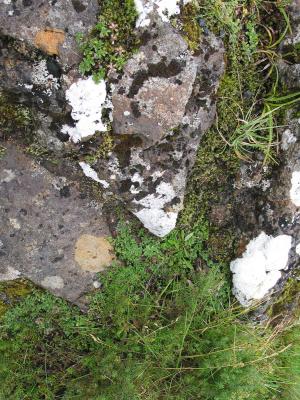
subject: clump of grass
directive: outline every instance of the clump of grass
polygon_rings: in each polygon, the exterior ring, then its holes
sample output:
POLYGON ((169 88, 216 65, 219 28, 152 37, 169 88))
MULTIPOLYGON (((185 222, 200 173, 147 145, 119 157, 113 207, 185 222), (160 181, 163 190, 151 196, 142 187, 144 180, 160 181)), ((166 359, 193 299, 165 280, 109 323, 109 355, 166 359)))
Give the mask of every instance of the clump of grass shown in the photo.
POLYGON ((137 44, 137 42, 134 30, 137 14, 135 9, 134 0, 125 0, 121 2, 118 0, 105 0, 101 2, 101 12, 97 23, 88 37, 84 37, 81 33, 76 34, 80 50, 83 54, 83 58, 80 64, 79 69, 82 74, 92 74, 95 81, 98 82, 106 76, 108 71, 112 68, 121 71, 125 63, 132 53, 137 44))
POLYGON ((241 108, 242 119, 238 118, 239 124, 230 138, 230 143, 226 140, 220 131, 219 132, 224 141, 233 149, 238 157, 246 161, 251 161, 254 152, 258 151, 264 155, 264 163, 272 162, 276 163, 276 159, 274 156, 275 151, 274 150, 278 145, 278 140, 275 129, 281 127, 276 125, 276 115, 279 110, 289 107, 300 102, 300 91, 282 96, 269 96, 264 101, 264 107, 261 114, 255 115, 254 111, 256 104, 254 103, 247 111, 245 115, 241 108))

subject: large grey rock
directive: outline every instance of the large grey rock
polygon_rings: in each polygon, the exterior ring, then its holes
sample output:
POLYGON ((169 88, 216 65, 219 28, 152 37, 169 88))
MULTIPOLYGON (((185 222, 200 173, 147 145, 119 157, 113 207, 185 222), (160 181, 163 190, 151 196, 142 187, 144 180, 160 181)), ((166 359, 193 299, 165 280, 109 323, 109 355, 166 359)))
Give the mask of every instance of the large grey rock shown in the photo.
POLYGON ((102 215, 101 204, 80 192, 77 184, 60 176, 55 176, 25 156, 15 147, 5 142, 6 154, 0 161, 0 280, 9 280, 22 276, 27 278, 56 294, 80 305, 84 305, 84 294, 100 284, 95 273, 104 269, 112 260, 111 247, 105 238, 109 235, 109 230, 102 215))
MULTIPOLYGON (((114 86, 112 95, 113 115, 113 129, 117 145, 108 165, 110 175, 107 179, 121 194, 123 199, 128 203, 131 210, 152 233, 158 236, 166 236, 175 226, 178 213, 182 207, 187 177, 194 163, 198 146, 203 135, 213 122, 215 115, 215 97, 220 78, 224 70, 224 52, 222 44, 213 34, 203 35, 198 53, 192 54, 183 38, 168 24, 157 19, 155 27, 148 34, 147 42, 126 64, 123 76, 111 80, 114 86)), ((97 170, 102 173, 104 165, 98 165, 97 170)))

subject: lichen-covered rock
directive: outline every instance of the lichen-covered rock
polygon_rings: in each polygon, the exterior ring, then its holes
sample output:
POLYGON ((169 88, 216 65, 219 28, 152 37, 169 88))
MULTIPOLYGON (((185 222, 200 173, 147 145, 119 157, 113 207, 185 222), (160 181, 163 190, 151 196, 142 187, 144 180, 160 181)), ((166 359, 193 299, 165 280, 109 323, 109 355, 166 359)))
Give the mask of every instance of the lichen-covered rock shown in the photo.
POLYGON ((57 0, 53 1, 33 0, 7 0, 0 3, 0 24, 1 34, 22 41, 26 44, 39 49, 50 56, 55 55, 59 56, 60 63, 65 69, 69 68, 77 64, 81 57, 77 50, 75 36, 77 32, 87 33, 95 23, 98 11, 98 2, 95 0, 88 1, 84 0, 57 0))
POLYGON ((224 56, 222 44, 213 34, 203 35, 198 53, 192 54, 183 38, 171 26, 157 19, 154 28, 148 34, 147 43, 129 60, 124 69, 124 74, 120 77, 110 76, 113 87, 112 97, 113 113, 113 130, 117 144, 108 166, 111 175, 108 179, 117 186, 123 197, 129 204, 131 210, 152 233, 158 236, 164 236, 175 227, 178 213, 182 206, 187 176, 194 163, 198 146, 202 136, 211 125, 215 116, 215 96, 221 76, 224 70, 224 56))
MULTIPOLYGON (((245 305, 249 305, 252 301, 265 298, 272 303, 272 294, 282 292, 286 280, 294 275, 299 266, 300 220, 300 131, 299 104, 295 103, 286 114, 286 120, 283 128, 279 129, 278 164, 265 166, 258 156, 257 161, 250 164, 242 163, 239 173, 234 182, 231 210, 230 225, 235 228, 239 242, 237 246, 237 258, 232 261, 233 283, 233 290, 239 300, 245 305), (282 241, 284 247, 276 246, 268 253, 269 244, 282 241), (268 265, 272 259, 271 267, 274 267, 271 274, 268 265), (281 265, 275 263, 282 259, 281 265), (265 232, 263 237, 261 232, 265 232), (258 270, 258 265, 262 267, 258 270)), ((299 62, 296 58, 288 63, 282 60, 279 63, 280 78, 285 88, 292 91, 300 87, 299 62)), ((290 6, 293 35, 289 35, 282 44, 283 50, 292 45, 299 43, 299 0, 294 0, 290 6)))
POLYGON ((84 294, 99 284, 95 273, 108 267, 113 259, 112 247, 106 239, 110 234, 109 230, 101 211, 102 205, 85 194, 80 192, 77 184, 63 177, 56 177, 24 155, 13 146, 5 143, 6 155, 0 159, 0 276, 0 280, 15 279, 19 277, 25 277, 40 285, 54 293, 80 305, 84 304, 84 294))
POLYGON ((73 123, 70 114, 70 107, 66 101, 65 92, 79 77, 78 64, 82 57, 76 44, 76 34, 80 32, 86 34, 90 31, 96 22, 99 8, 96 0, 88 2, 84 0, 50 1, 23 1, 19 0, 13 1, 8 0, 0 3, 0 90, 8 94, 11 103, 24 104, 32 108, 35 121, 36 135, 36 141, 42 146, 46 145, 46 149, 53 151, 58 154, 64 154, 64 143, 69 137, 61 132, 61 125, 73 123))

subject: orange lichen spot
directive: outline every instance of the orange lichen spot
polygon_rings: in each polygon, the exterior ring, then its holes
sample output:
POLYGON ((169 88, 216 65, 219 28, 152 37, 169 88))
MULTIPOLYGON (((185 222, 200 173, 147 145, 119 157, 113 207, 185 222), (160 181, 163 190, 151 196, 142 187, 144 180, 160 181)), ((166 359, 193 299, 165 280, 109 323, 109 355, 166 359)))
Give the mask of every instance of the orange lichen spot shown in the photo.
POLYGON ((46 29, 38 32, 37 33, 35 37, 35 43, 36 47, 42 50, 48 54, 51 55, 59 55, 59 46, 63 43, 65 39, 65 35, 64 31, 57 29, 46 29))

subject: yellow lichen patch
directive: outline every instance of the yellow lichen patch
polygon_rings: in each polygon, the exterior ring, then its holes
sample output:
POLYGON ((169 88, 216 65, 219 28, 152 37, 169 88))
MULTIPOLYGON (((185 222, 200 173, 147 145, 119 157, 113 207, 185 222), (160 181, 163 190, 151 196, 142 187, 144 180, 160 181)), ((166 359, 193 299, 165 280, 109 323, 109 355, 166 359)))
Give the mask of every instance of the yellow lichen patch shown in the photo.
POLYGON ((75 261, 77 262, 81 269, 91 272, 99 272, 105 270, 109 266, 110 266, 115 257, 113 252, 113 248, 109 242, 105 237, 97 237, 85 234, 80 236, 76 243, 75 248, 75 261))
POLYGON ((65 38, 65 34, 62 30, 56 29, 46 29, 38 32, 37 33, 35 37, 35 45, 40 49, 46 52, 47 54, 52 55, 59 55, 59 46, 64 42, 65 38))

